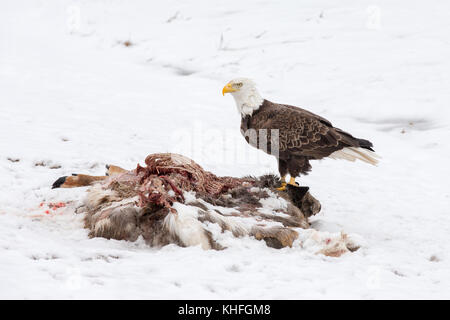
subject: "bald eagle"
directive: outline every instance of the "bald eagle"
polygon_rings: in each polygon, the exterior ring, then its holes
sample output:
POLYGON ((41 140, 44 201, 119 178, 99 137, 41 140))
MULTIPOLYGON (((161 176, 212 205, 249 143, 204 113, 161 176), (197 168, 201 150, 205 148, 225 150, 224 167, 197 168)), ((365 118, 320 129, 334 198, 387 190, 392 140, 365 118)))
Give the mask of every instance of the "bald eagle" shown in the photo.
POLYGON ((338 128, 333 127, 330 121, 313 113, 298 107, 275 103, 262 98, 252 80, 245 78, 237 78, 229 82, 223 89, 222 94, 231 93, 235 100, 238 110, 241 115, 241 132, 249 144, 277 157, 279 171, 281 179, 281 186, 278 190, 285 190, 287 184, 285 179, 286 175, 290 175, 289 185, 296 185, 295 178, 301 174, 306 175, 311 169, 310 160, 319 160, 327 157, 335 159, 343 159, 351 161, 358 159, 373 165, 378 163, 377 156, 372 148, 372 144, 369 140, 355 138, 350 134, 338 128), (258 132, 255 139, 249 139, 249 129, 258 132), (274 144, 277 144, 277 154, 273 154, 274 144), (264 132, 266 136, 262 140, 260 132, 264 132))

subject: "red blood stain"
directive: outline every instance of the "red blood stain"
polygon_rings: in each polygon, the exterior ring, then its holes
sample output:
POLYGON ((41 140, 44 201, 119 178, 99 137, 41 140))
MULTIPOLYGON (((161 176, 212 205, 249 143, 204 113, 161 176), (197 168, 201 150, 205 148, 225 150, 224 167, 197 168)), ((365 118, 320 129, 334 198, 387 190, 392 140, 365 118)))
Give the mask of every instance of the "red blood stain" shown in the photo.
MULTIPOLYGON (((44 207, 44 206, 51 210, 56 211, 57 209, 65 207, 67 205, 63 202, 49 203, 41 202, 39 206, 40 207, 44 207)), ((50 214, 50 210, 44 210, 45 214, 50 214)))

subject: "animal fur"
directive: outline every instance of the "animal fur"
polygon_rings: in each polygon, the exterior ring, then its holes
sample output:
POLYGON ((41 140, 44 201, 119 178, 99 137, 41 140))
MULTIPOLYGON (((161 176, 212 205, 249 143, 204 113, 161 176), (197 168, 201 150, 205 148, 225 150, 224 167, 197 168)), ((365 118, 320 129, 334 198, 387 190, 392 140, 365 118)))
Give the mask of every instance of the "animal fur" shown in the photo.
POLYGON ((222 233, 236 238, 252 237, 258 240, 264 240, 267 245, 274 248, 291 247, 299 236, 300 229, 309 229, 308 217, 320 212, 320 203, 304 188, 290 186, 287 192, 280 192, 275 189, 279 184, 279 178, 271 175, 239 178, 227 177, 218 177, 211 173, 203 170, 198 164, 183 156, 170 154, 153 154, 146 158, 146 167, 139 166, 132 171, 120 170, 103 179, 97 179, 88 191, 83 208, 85 215, 85 227, 90 230, 89 236, 111 239, 135 241, 141 236, 149 246, 159 247, 169 244, 175 244, 181 246, 199 246, 205 249, 222 249, 227 246, 220 240, 222 233))

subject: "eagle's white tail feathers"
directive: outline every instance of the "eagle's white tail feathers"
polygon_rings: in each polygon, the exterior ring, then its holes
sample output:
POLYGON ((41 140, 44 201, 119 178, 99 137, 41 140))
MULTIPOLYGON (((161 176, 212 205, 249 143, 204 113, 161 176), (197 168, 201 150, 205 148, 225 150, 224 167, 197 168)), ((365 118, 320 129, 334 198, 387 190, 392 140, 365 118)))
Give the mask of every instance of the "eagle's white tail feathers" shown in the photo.
POLYGON ((376 166, 378 164, 380 157, 374 152, 367 149, 355 147, 346 147, 331 154, 329 157, 333 159, 344 159, 350 161, 354 161, 357 159, 376 166))

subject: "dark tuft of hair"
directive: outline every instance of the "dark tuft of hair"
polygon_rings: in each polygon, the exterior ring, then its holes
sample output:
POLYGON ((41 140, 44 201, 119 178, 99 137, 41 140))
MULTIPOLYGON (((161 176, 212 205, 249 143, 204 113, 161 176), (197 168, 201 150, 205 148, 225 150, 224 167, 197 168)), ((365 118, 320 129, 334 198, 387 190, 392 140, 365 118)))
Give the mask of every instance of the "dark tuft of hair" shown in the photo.
POLYGON ((53 189, 58 188, 65 183, 67 176, 64 176, 59 178, 53 183, 52 188, 53 189))

